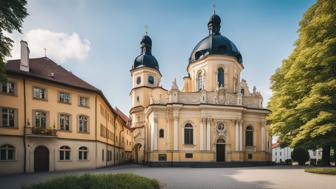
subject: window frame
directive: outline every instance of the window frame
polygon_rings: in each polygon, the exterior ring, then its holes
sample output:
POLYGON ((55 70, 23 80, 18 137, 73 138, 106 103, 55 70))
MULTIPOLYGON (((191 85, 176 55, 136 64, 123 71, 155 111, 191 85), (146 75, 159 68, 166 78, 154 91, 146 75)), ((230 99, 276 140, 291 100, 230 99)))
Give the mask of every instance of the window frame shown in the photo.
POLYGON ((79 114, 78 117, 78 132, 81 133, 89 133, 89 116, 83 114, 79 114), (85 122, 86 120, 86 128, 84 132, 83 129, 80 128, 82 128, 81 125, 81 116, 85 117, 86 118, 85 122))
POLYGON ((254 128, 250 125, 246 127, 245 132, 245 145, 248 147, 253 147, 254 143, 254 135, 253 137, 254 133, 254 128))
POLYGON ((162 128, 160 129, 159 130, 159 138, 164 138, 164 129, 162 128))
POLYGON ((72 118, 71 114, 62 112, 58 114, 58 129, 59 131, 70 132, 72 131, 72 118), (68 124, 68 129, 66 130, 67 129, 62 129, 61 122, 61 117, 64 116, 68 116, 68 120, 69 118, 68 122, 69 126, 68 124))
MULTIPOLYGON (((49 126, 49 112, 44 110, 36 109, 38 110, 33 110, 33 127, 40 128, 42 128, 47 129, 49 126), (45 116, 45 127, 37 126, 36 119, 37 118, 36 113, 39 112, 47 114, 45 116)), ((40 121, 41 123, 41 120, 40 121)))
POLYGON ((83 107, 89 108, 90 107, 89 103, 90 105, 90 98, 86 96, 79 96, 78 99, 78 106, 83 107), (86 104, 85 105, 81 104, 81 100, 82 98, 86 99, 86 104))
MULTIPOLYGON (((37 86, 33 86, 32 89, 32 96, 34 100, 38 100, 47 101, 48 99, 48 93, 47 88, 37 86), (42 98, 38 96, 35 96, 35 94, 36 94, 34 90, 37 89, 43 91, 44 97, 42 98)), ((41 93, 40 94, 41 96, 41 93)))
POLYGON ((223 67, 219 67, 217 70, 217 82, 218 82, 217 86, 220 87, 225 87, 225 71, 223 67), (222 78, 222 82, 221 84, 221 80, 222 78), (223 73, 222 74, 222 75, 219 74, 223 73))
MULTIPOLYGON (((0 128, 4 128, 13 129, 18 128, 18 110, 17 108, 5 107, 0 106, 0 128), (6 126, 5 127, 3 123, 4 118, 3 111, 4 109, 13 110, 14 112, 14 116, 13 120, 14 122, 13 126, 9 126, 11 125, 9 124, 6 126)), ((7 120, 9 116, 7 113, 7 120)))
POLYGON ((16 161, 16 149, 14 145, 8 144, 2 144, 0 147, 0 161, 16 161), (9 159, 9 150, 12 150, 12 159, 9 159), (2 159, 2 153, 4 149, 5 153, 5 157, 6 158, 2 159))
POLYGON ((72 160, 71 155, 71 148, 69 146, 65 145, 64 145, 60 147, 59 150, 59 160, 62 161, 70 161, 72 160), (61 154, 63 153, 63 159, 61 158, 62 156, 61 154), (68 154, 68 159, 67 156, 67 152, 68 154))
POLYGON ((186 123, 183 129, 184 129, 184 141, 183 141, 185 145, 194 145, 194 138, 193 133, 194 135, 194 129, 192 124, 191 123, 187 123, 187 125, 186 123))
POLYGON ((78 148, 78 160, 81 161, 85 161, 89 160, 88 155, 89 157, 89 152, 88 147, 84 146, 82 146, 78 148))
POLYGON ((17 82, 12 80, 9 80, 8 78, 8 80, 4 82, 0 82, 0 94, 3 94, 11 96, 17 96, 17 82), (12 93, 7 91, 9 90, 8 87, 8 83, 12 83, 13 85, 13 91, 12 93), (6 91, 2 90, 5 89, 2 87, 6 86, 6 91))
POLYGON ((196 78, 196 87, 197 91, 201 91, 204 90, 204 76, 202 72, 201 71, 197 73, 196 78))
POLYGON ((154 76, 150 75, 149 74, 147 81, 149 85, 154 85, 155 84, 155 80, 154 76))
POLYGON ((71 94, 70 92, 60 91, 59 90, 58 97, 58 103, 67 104, 69 104, 70 106, 71 102, 71 94), (66 95, 69 97, 65 98, 61 98, 65 96, 64 95, 66 95))

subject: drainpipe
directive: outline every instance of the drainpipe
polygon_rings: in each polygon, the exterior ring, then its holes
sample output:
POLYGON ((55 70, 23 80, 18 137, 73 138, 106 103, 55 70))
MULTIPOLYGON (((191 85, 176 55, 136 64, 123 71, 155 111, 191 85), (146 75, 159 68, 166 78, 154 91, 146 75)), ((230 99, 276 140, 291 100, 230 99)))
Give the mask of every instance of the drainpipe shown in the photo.
POLYGON ((27 151, 26 146, 26 120, 27 122, 26 113, 26 81, 24 77, 23 81, 24 93, 24 121, 23 136, 24 134, 23 138, 24 152, 23 172, 26 173, 26 155, 27 157, 26 149, 27 151))
POLYGON ((113 157, 114 167, 116 164, 115 158, 116 156, 115 155, 116 151, 115 150, 116 146, 116 142, 115 138, 116 134, 116 117, 114 114, 114 131, 113 135, 115 135, 113 137, 114 145, 113 149, 114 153, 113 152, 113 157))
MULTIPOLYGON (((119 154, 118 155, 120 156, 121 142, 121 134, 124 130, 124 128, 122 125, 122 129, 119 133, 119 149, 118 147, 119 154)), ((118 158, 118 159, 120 163, 120 158, 118 158)))

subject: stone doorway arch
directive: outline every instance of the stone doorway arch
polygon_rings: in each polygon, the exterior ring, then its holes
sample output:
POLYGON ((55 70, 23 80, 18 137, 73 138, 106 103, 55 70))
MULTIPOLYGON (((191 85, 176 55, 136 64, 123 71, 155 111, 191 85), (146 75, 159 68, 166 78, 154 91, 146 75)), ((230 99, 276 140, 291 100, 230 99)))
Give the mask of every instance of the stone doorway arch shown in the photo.
POLYGON ((49 170, 49 151, 47 147, 43 146, 39 146, 35 148, 34 153, 34 172, 48 172, 49 170))

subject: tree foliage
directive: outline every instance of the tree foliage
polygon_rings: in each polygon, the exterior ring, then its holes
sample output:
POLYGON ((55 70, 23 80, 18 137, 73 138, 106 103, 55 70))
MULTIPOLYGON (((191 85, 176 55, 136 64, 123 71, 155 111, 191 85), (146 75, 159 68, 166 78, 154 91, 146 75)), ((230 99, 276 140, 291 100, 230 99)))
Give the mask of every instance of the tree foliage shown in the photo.
POLYGON ((273 134, 278 136, 281 142, 292 147, 301 146, 314 149, 320 147, 328 146, 336 144, 336 0, 319 0, 307 10, 299 25, 300 27, 298 31, 299 37, 295 44, 295 48, 291 54, 276 71, 271 78, 271 87, 273 94, 269 103, 269 107, 272 112, 268 118, 273 134))
POLYGON ((5 71, 4 69, 5 57, 9 56, 11 48, 12 48, 13 40, 8 37, 4 36, 4 32, 13 33, 11 32, 16 31, 21 32, 22 22, 23 24, 23 19, 28 15, 27 10, 25 7, 27 3, 26 0, 1 0, 0 3, 0 81, 6 80, 5 79, 5 71))
POLYGON ((292 160, 298 162, 300 166, 301 165, 304 165, 309 159, 310 158, 309 155, 308 151, 303 148, 294 148, 294 149, 291 154, 291 156, 292 160))

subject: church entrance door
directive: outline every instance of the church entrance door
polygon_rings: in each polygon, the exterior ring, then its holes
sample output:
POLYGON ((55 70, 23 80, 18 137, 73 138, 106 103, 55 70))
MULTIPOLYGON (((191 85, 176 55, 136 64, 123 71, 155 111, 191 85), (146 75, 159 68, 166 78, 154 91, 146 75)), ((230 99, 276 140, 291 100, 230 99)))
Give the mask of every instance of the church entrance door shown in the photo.
POLYGON ((216 161, 219 162, 225 162, 225 143, 217 143, 216 146, 216 161))

